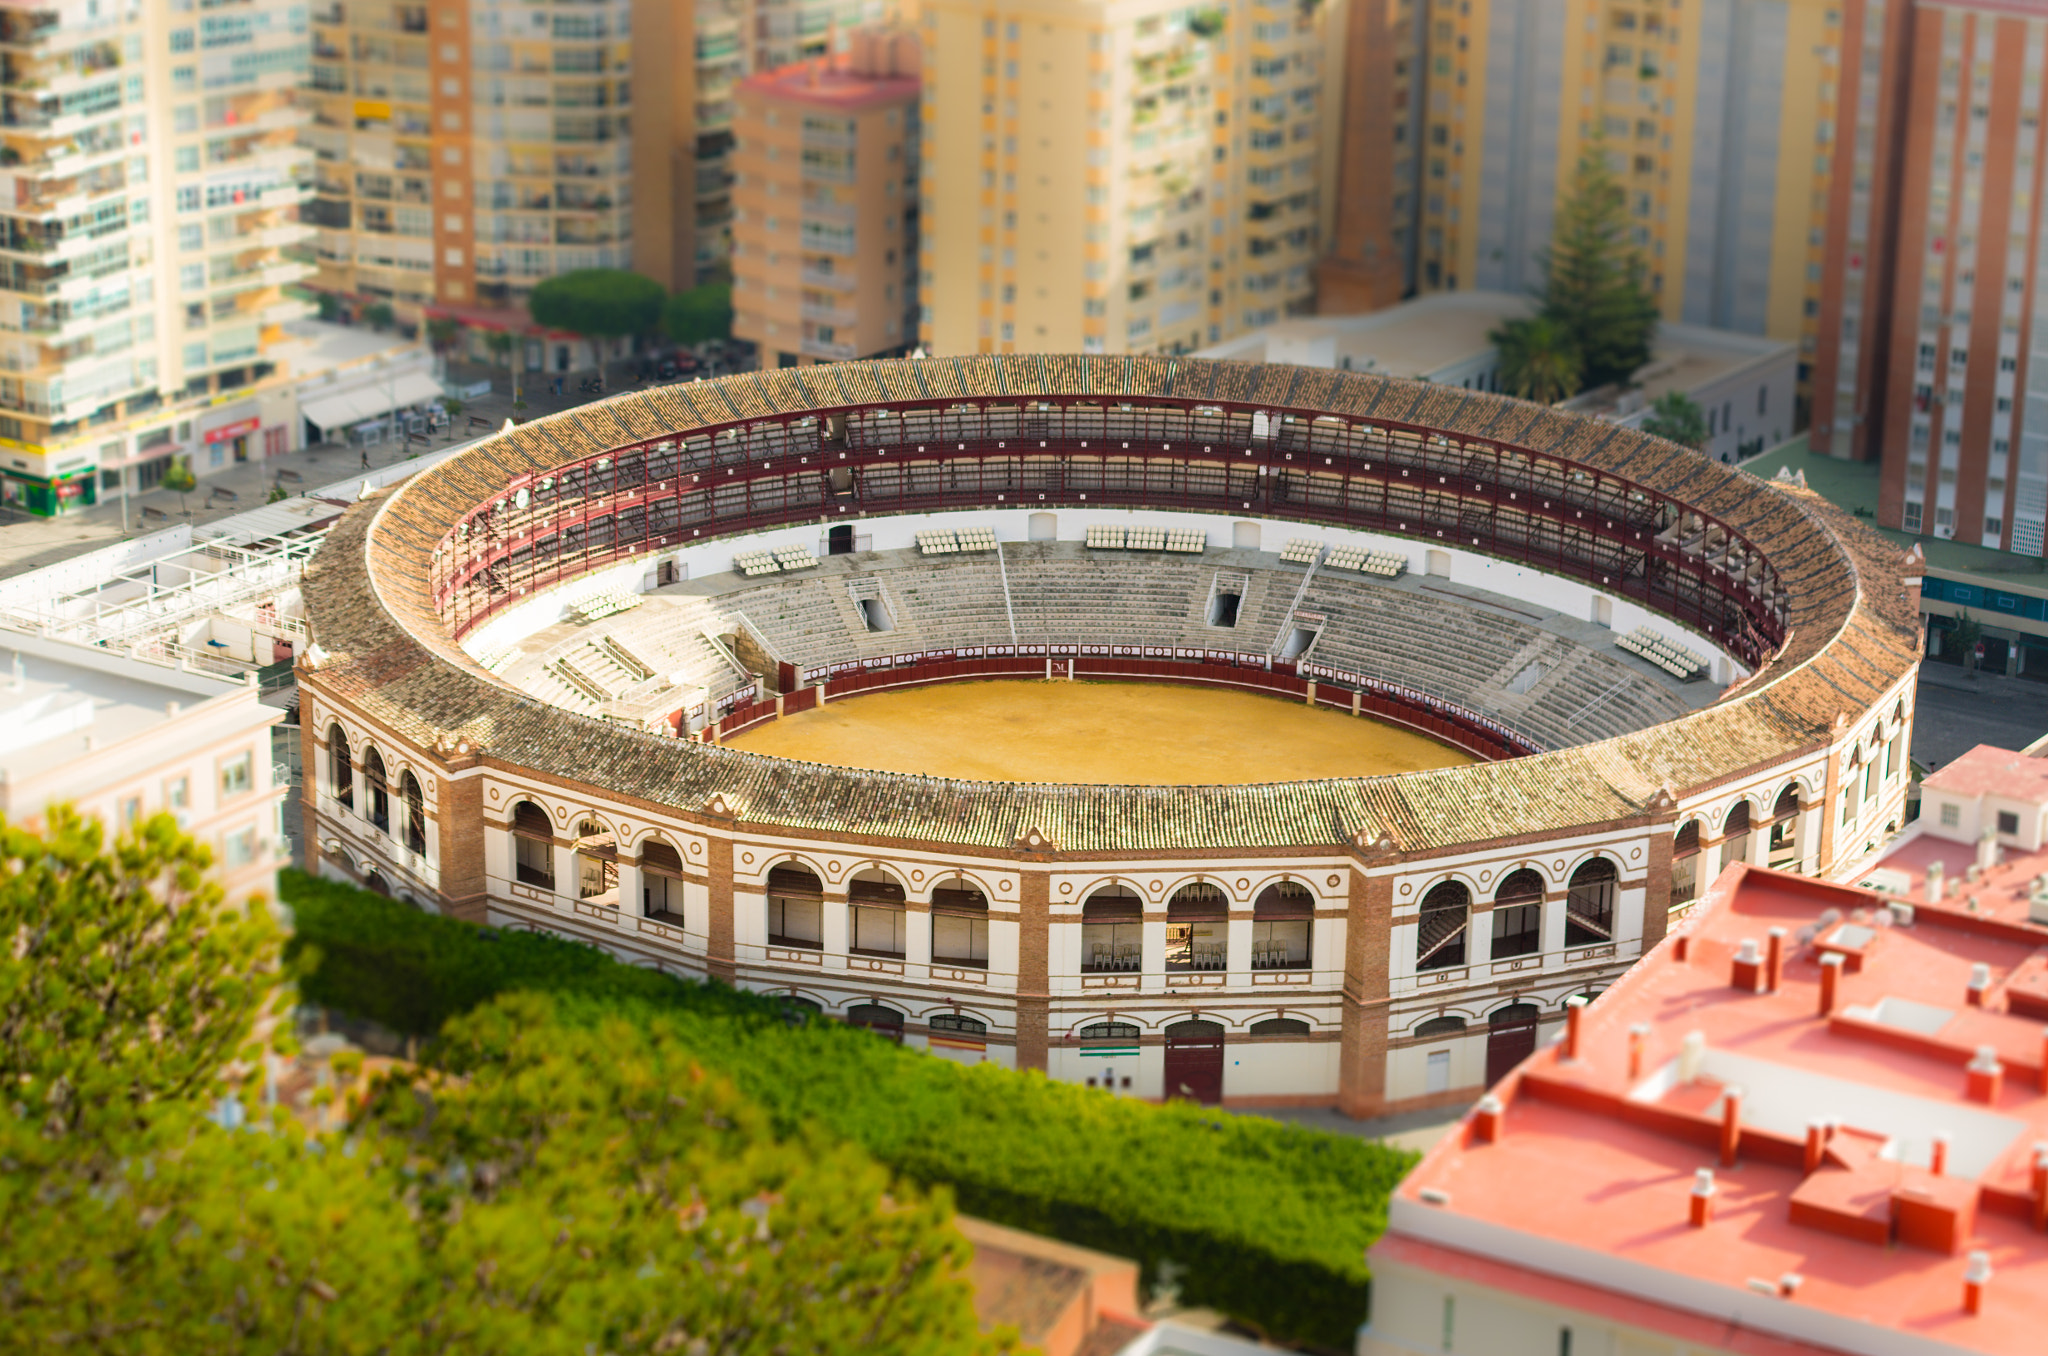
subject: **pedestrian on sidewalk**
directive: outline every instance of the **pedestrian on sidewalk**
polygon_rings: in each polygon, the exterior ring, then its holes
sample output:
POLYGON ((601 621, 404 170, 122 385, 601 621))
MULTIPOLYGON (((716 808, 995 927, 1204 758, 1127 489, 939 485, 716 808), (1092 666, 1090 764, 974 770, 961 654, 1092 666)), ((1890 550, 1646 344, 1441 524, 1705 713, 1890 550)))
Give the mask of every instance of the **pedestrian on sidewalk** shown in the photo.
POLYGON ((360 465, 362 469, 370 469, 370 464, 366 444, 361 448, 360 459, 360 465))

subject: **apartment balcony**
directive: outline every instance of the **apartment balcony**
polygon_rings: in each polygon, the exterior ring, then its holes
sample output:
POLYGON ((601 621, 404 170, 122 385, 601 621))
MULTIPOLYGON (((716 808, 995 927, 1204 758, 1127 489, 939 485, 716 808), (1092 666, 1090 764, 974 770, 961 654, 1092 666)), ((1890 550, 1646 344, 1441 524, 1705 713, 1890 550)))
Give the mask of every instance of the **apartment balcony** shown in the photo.
POLYGON ((807 337, 801 341, 800 352, 805 356, 840 361, 851 360, 859 356, 857 346, 851 343, 829 342, 807 337))
POLYGON ((800 271, 800 279, 803 286, 850 293, 857 288, 857 276, 851 272, 825 271, 805 268, 800 271))

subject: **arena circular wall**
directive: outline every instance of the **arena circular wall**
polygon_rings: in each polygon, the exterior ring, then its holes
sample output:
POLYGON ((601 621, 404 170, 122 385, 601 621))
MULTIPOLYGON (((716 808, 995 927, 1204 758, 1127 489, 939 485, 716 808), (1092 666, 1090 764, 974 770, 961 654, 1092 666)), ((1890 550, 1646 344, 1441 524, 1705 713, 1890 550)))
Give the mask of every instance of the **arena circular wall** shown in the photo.
MULTIPOLYGON (((1595 993, 1663 935, 1668 918, 1734 861, 1824 875, 1853 868, 1902 820, 1918 631, 1916 563, 1797 484, 1770 483, 1639 432, 1485 394, 1324 370, 1173 359, 1008 356, 816 366, 649 389, 506 429, 349 510, 310 566, 303 586, 315 644, 300 664, 308 835, 324 869, 459 917, 580 937, 636 963, 766 990, 956 1060, 1012 1063, 1121 1094, 1338 1106, 1356 1115, 1467 1097, 1578 995, 1595 993), (959 523, 1010 542, 988 560, 1046 571, 1036 638, 995 610, 927 608, 911 651, 862 635, 796 656, 755 632, 789 704, 857 686, 947 680, 1002 667, 1164 681, 1214 679, 1436 730, 1481 761, 1423 772, 1236 785, 1059 785, 969 781, 794 762, 722 746, 732 728, 775 715, 768 692, 707 693, 699 718, 629 719, 595 691, 550 702, 508 677, 505 638, 564 611, 594 622, 687 564, 769 550, 905 542, 894 567, 946 597, 972 562, 918 559, 917 525, 959 523), (1337 548, 1405 557, 1420 578, 1360 603, 1421 609, 1399 626, 1331 625, 1342 654, 1285 657, 1281 643, 1201 645, 1116 600, 1118 573, 1084 533, 1115 522, 1180 534, 1182 556, 1234 549, 1299 604, 1337 548), (1590 602, 1589 620, 1672 638, 1709 661, 1714 691, 1665 712, 1653 683, 1630 715, 1595 642, 1574 642, 1588 687, 1516 705, 1476 655, 1465 676, 1381 635, 1496 630, 1497 654, 1516 655, 1512 615, 1471 600, 1514 579, 1590 602)), ((1183 579, 1146 537, 1143 571, 1183 579)), ((1375 587, 1354 569, 1330 595, 1375 587)))

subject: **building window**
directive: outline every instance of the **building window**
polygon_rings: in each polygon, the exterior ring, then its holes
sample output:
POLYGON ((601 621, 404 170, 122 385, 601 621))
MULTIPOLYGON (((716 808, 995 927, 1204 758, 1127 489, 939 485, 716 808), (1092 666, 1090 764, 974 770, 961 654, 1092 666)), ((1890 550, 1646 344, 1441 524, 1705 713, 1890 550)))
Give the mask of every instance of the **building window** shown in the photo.
POLYGON ((1225 968, 1228 901, 1220 887, 1208 882, 1197 882, 1180 888, 1169 901, 1166 935, 1165 968, 1170 971, 1203 970, 1221 970, 1225 968))
POLYGON ((1083 904, 1081 969, 1085 972, 1140 970, 1142 961, 1142 903, 1136 892, 1120 885, 1113 885, 1097 891, 1083 904))
POLYGON ((1307 887, 1297 882, 1283 881, 1266 888, 1255 900, 1251 962, 1253 969, 1308 968, 1311 963, 1311 932, 1315 899, 1307 887))
POLYGON ((579 821, 573 847, 576 857, 578 898, 593 899, 617 890, 616 846, 614 836, 594 821, 579 821))
POLYGON ((1447 881, 1434 886, 1422 899, 1417 930, 1416 967, 1420 971, 1465 965, 1467 956, 1466 931, 1469 919, 1470 893, 1462 883, 1447 881))
POLYGON ((1613 863, 1604 858, 1595 858, 1582 865, 1573 875, 1567 894, 1565 940, 1567 946, 1587 946, 1610 942, 1613 938, 1613 917, 1618 874, 1613 863))
POLYGON ((552 826, 546 812, 531 801, 521 801, 514 807, 513 820, 515 879, 521 883, 552 890, 554 882, 552 842, 552 826))
POLYGON ((246 827, 225 836, 223 840, 225 864, 231 868, 250 864, 255 859, 255 828, 246 827))
POLYGON ((877 870, 855 874, 849 883, 851 918, 851 950, 860 953, 900 958, 906 953, 906 922, 905 893, 900 885, 877 870))
POLYGON ((769 940, 772 945, 822 949, 822 885, 814 873, 799 866, 778 866, 770 871, 768 880, 769 940))
POLYGON ((123 827, 132 827, 142 818, 142 798, 138 796, 129 796, 120 803, 120 819, 123 827))
POLYGON ((934 888, 932 899, 932 955, 934 962, 986 968, 988 961, 988 910, 984 893, 963 880, 956 878, 934 888))
POLYGON ((1491 954, 1494 960, 1534 954, 1541 949, 1541 930, 1544 884, 1541 874, 1531 869, 1523 868, 1510 873, 1495 895, 1492 925, 1491 954))
POLYGON ((956 1013, 938 1013, 928 1019, 928 1030, 937 1033, 946 1033, 978 1037, 985 1036, 988 1028, 986 1023, 976 1018, 956 1013))
POLYGON ((650 917, 666 915, 681 918, 684 912, 681 856, 674 846, 651 840, 642 844, 640 851, 641 885, 643 897, 643 913, 650 917))
POLYGON ((190 796, 189 789, 189 779, 181 776, 166 783, 165 798, 167 807, 173 810, 186 809, 189 805, 190 796))
POLYGON ((401 784, 401 791, 406 809, 405 836, 407 848, 413 853, 423 855, 426 851, 426 824, 423 805, 423 793, 421 785, 413 773, 409 770, 404 773, 401 784))
POLYGON ((220 765, 220 789, 223 799, 251 791, 253 784, 253 756, 247 752, 220 765))
POLYGON ((1277 1017, 1258 1020, 1250 1024, 1249 1033, 1253 1037, 1306 1038, 1313 1033, 1307 1020, 1295 1018, 1277 1017))
POLYGON ((2000 810, 1997 814, 1997 833, 2004 835, 2016 835, 2019 831, 2019 821, 2017 813, 2000 810))
POLYGON ((383 832, 389 833, 389 801, 385 765, 380 752, 373 747, 367 753, 363 769, 363 778, 365 786, 367 818, 374 827, 383 832))
POLYGON ((1681 826, 1674 836, 1671 891, 1667 908, 1674 909, 1696 898, 1700 844, 1700 821, 1692 820, 1681 826))
POLYGON ((353 771, 348 738, 338 723, 330 726, 328 741, 330 784, 333 796, 343 808, 354 810, 353 771))

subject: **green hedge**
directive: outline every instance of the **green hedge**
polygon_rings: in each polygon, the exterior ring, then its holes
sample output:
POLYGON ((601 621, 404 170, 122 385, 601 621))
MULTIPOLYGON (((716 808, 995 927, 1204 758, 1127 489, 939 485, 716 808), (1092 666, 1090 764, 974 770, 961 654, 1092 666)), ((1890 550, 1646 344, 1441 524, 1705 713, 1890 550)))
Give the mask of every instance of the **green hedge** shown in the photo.
POLYGON ((570 1020, 631 1007, 677 1028, 707 1066, 728 1075, 786 1130, 813 1120, 846 1135, 909 1179, 950 1185, 962 1210, 1141 1261, 1152 1274, 1164 1260, 1180 1266, 1184 1301, 1216 1308, 1281 1339, 1347 1349, 1369 1303, 1364 1251, 1384 1227, 1387 1197, 1414 1157, 1381 1144, 1177 1103, 1160 1107, 986 1064, 969 1068, 828 1021, 794 1021, 775 1000, 715 984, 692 983, 618 963, 594 948, 534 933, 494 932, 427 915, 383 897, 287 871, 281 893, 296 915, 292 949, 305 999, 418 1035, 431 1035, 448 1018, 510 989, 545 990, 558 996, 570 1020))

